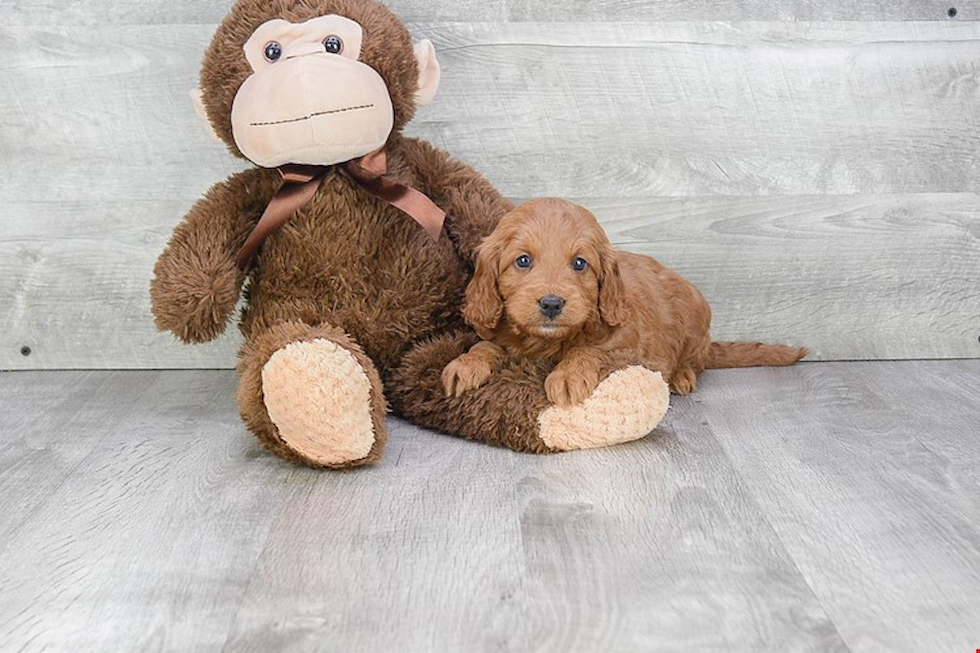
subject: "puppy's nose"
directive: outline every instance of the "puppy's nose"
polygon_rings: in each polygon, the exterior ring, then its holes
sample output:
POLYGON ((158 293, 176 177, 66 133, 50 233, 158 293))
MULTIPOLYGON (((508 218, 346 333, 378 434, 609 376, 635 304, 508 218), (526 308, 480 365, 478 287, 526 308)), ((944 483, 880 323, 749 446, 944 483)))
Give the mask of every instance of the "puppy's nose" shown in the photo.
POLYGON ((560 314, 565 304, 565 300, 559 296, 553 295, 547 295, 539 300, 540 309, 543 314, 550 319, 553 319, 560 314))

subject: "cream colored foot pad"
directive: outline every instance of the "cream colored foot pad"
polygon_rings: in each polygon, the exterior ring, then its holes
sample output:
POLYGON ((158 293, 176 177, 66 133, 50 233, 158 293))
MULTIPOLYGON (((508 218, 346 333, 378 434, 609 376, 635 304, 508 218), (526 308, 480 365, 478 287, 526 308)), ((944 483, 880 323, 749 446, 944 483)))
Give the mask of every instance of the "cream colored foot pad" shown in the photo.
POLYGON ((322 464, 337 465, 361 459, 368 455, 375 440, 371 415, 369 379, 355 357, 348 351, 327 340, 318 339, 311 342, 292 343, 276 352, 264 366, 262 372, 264 399, 267 410, 283 441, 298 452, 322 464))
POLYGON ((638 366, 632 366, 615 372, 605 379, 583 403, 567 408, 552 405, 539 416, 540 437, 550 448, 561 451, 602 447, 639 439, 651 432, 663 418, 669 405, 669 389, 661 374, 638 366))

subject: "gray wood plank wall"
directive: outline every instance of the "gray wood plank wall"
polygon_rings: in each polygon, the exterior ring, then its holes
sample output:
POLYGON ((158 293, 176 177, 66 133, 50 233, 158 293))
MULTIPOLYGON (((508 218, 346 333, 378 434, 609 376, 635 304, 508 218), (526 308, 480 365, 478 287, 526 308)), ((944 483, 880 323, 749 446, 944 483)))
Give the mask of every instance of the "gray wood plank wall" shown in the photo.
MULTIPOLYGON (((619 247, 654 255, 698 283, 713 304, 716 338, 791 341, 809 346, 819 359, 980 357, 980 25, 976 6, 913 0, 823 3, 719 0, 688 2, 471 2, 393 2, 417 37, 434 40, 445 75, 436 104, 422 109, 410 129, 477 167, 511 198, 559 194, 593 207, 619 247)), ((44 0, 0 0, 0 175, 0 369, 232 367, 237 340, 234 330, 213 345, 189 348, 153 330, 146 291, 153 263, 180 217, 209 186, 240 167, 200 124, 188 100, 203 51, 228 2, 116 3, 82 0, 56 8, 44 0)))
MULTIPOLYGON (((947 21, 952 7, 955 20, 976 20, 980 14, 977 2, 961 3, 956 0, 867 0, 860 2, 801 0, 390 0, 387 4, 406 21, 513 22, 525 21, 568 22, 595 21, 611 22, 656 21, 947 21)), ((79 25, 119 24, 212 24, 221 20, 230 1, 173 0, 165 3, 114 3, 103 0, 74 0, 61 6, 48 0, 0 0, 0 11, 8 25, 30 25, 64 23, 79 25)))

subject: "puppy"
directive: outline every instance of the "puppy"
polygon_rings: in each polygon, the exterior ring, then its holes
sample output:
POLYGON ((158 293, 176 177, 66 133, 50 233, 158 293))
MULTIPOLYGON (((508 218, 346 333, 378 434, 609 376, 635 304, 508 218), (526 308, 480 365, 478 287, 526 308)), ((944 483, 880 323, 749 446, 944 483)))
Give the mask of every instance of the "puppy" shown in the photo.
POLYGON ((672 392, 686 395, 695 389, 698 374, 707 368, 792 365, 807 353, 805 349, 757 343, 712 343, 709 332, 711 311, 703 295, 689 282, 650 257, 614 250, 593 214, 581 206, 557 198, 530 200, 506 215, 478 250, 475 274, 467 288, 463 316, 483 340, 447 365, 441 377, 448 396, 457 396, 486 382, 507 356, 543 360, 554 365, 544 384, 550 402, 566 407, 585 400, 597 386, 605 363, 612 353, 628 352, 638 364, 662 373, 672 392))

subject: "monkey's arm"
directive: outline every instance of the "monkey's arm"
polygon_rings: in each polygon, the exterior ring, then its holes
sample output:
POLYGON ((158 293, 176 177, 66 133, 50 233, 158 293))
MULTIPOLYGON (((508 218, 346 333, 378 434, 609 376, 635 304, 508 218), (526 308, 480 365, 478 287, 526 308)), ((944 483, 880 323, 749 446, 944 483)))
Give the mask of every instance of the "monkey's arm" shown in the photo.
POLYGON ((480 173, 426 142, 411 138, 402 138, 400 145, 408 163, 419 182, 419 189, 426 194, 447 213, 446 230, 462 256, 471 261, 475 258, 475 250, 480 243, 494 228, 501 217, 513 208, 513 204, 502 196, 480 173))
POLYGON ((235 260, 238 250, 258 220, 279 184, 279 176, 273 170, 249 169, 213 186, 203 198, 197 202, 175 230, 167 247, 157 260, 150 289, 151 308, 158 329, 171 331, 185 343, 202 343, 213 339, 223 332, 239 297, 246 273, 239 269, 235 260))

